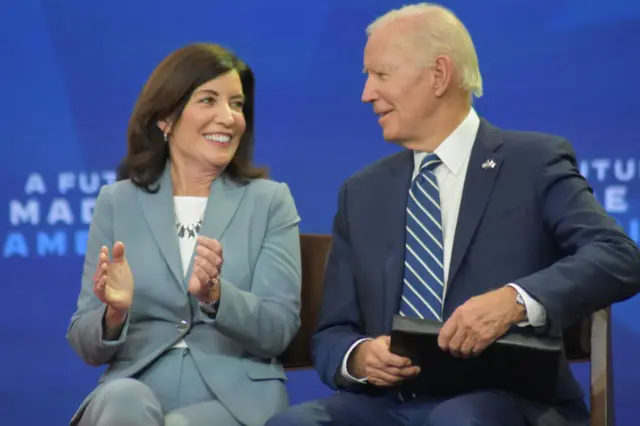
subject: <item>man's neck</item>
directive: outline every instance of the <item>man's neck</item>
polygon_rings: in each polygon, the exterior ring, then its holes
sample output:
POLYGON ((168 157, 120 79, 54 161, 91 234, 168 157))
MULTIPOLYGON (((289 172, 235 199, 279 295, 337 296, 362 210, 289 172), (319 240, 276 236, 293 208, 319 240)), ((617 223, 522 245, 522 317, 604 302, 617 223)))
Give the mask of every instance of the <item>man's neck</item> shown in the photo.
POLYGON ((426 131, 427 135, 421 139, 406 145, 408 149, 425 152, 434 152, 460 125, 466 118, 470 111, 471 107, 468 103, 463 105, 457 104, 444 105, 428 120, 426 131))

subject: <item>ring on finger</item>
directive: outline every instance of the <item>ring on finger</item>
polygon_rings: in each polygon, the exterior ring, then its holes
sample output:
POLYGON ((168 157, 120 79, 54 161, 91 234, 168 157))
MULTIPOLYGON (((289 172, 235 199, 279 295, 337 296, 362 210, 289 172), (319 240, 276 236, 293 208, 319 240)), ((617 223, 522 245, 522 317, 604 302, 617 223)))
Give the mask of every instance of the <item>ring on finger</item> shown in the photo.
POLYGON ((219 285, 220 281, 219 277, 215 276, 217 277, 210 278, 208 282, 209 288, 212 288, 219 285))

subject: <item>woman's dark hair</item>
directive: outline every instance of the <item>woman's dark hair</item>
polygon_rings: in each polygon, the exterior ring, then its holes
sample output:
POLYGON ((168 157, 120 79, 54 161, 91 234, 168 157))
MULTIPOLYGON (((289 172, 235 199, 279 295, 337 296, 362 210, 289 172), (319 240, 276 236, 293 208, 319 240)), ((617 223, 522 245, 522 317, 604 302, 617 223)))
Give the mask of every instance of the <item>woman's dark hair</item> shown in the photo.
POLYGON ((146 83, 135 105, 129 124, 127 133, 128 143, 127 154, 118 167, 117 174, 118 180, 130 179, 132 183, 148 192, 156 193, 160 186, 151 187, 158 182, 169 158, 169 148, 163 133, 156 123, 161 120, 166 120, 175 126, 179 120, 186 105, 195 89, 207 82, 233 70, 237 71, 240 77, 245 99, 243 110, 246 123, 246 130, 239 143, 236 153, 226 168, 224 173, 236 181, 244 184, 253 179, 265 177, 266 173, 264 169, 254 168, 252 162, 254 143, 254 77, 250 68, 232 53, 218 45, 212 44, 196 43, 184 47, 172 53, 159 64, 146 83))

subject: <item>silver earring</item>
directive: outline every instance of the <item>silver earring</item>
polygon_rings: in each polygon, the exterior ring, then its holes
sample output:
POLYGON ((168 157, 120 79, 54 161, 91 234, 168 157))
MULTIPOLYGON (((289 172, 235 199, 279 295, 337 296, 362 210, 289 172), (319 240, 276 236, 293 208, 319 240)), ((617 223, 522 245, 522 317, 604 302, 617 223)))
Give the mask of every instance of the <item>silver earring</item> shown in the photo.
POLYGON ((165 142, 168 142, 168 134, 166 133, 164 133, 164 138, 165 142))

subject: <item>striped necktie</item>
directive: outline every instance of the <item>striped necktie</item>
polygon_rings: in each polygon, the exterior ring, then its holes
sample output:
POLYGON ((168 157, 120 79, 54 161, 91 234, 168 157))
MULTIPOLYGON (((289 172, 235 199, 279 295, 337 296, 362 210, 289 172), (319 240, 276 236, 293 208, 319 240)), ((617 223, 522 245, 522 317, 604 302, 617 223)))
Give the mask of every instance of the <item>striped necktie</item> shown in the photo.
POLYGON ((406 214, 406 235, 404 273, 402 299, 400 307, 400 314, 404 316, 441 320, 444 284, 443 255, 443 240, 438 182, 434 173, 435 168, 440 165, 441 161, 436 154, 431 153, 425 156, 421 164, 420 171, 412 183, 409 193, 406 214))

